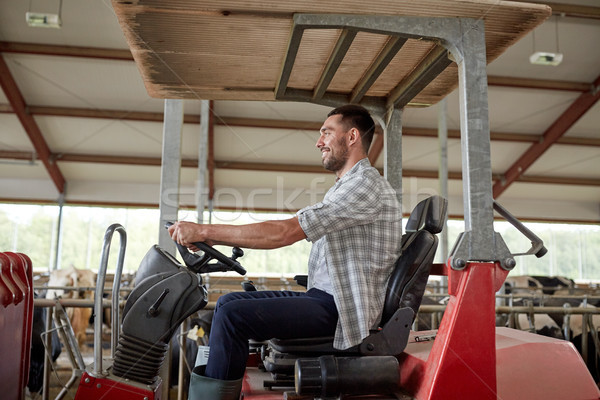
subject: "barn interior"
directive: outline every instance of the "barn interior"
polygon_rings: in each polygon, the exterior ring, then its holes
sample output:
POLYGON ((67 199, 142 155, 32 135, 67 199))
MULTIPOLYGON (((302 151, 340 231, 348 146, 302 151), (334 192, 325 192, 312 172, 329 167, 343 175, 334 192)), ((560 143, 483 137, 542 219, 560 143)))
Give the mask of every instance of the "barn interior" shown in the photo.
MULTIPOLYGON (((448 259, 466 226, 483 224, 479 204, 469 192, 480 168, 464 163, 480 154, 466 144, 464 97, 473 92, 485 93, 482 131, 489 136, 489 196, 540 237, 549 251, 544 257, 518 256, 500 291, 494 295, 496 325, 572 342, 595 385, 599 385, 599 326, 597 282, 600 276, 600 55, 596 43, 600 36, 600 9, 596 0, 502 1, 411 1, 336 2, 182 2, 176 5, 161 1, 34 0, 0 3, 0 206, 2 256, 3 329, 16 334, 7 317, 23 322, 23 350, 13 363, 3 363, 3 386, 18 398, 86 398, 78 390, 83 371, 103 357, 114 358, 113 338, 119 336, 119 315, 135 285, 138 266, 153 243, 177 254, 163 224, 176 220, 237 224, 292 217, 299 210, 321 200, 336 177, 323 168, 315 143, 326 114, 341 101, 363 103, 375 116, 378 127, 367 157, 398 191, 405 221, 420 201, 436 194, 448 199, 447 223, 442 232, 426 296, 412 325, 412 333, 438 330, 448 303, 448 259), (463 86, 458 57, 448 58, 444 41, 436 39, 435 26, 401 40, 381 33, 384 24, 410 26, 413 18, 469 18, 485 25, 485 80, 463 86), (35 380, 23 364, 39 367, 35 380), (53 340, 61 355, 49 356, 53 340), (390 104, 398 115, 386 114, 390 104), (20 289, 24 296, 11 295, 20 289)), ((305 273, 310 243, 300 243, 279 252, 248 250, 239 260, 248 272, 243 277, 233 272, 202 275, 208 302, 206 314, 189 316, 172 338, 169 358, 160 371, 162 399, 187 399, 188 378, 198 347, 206 344, 211 308, 221 294, 242 290, 242 283, 252 281, 259 290, 305 290, 292 277, 305 273)), ((490 206, 482 213, 494 220, 493 229, 481 228, 483 237, 500 232, 511 255, 537 246, 490 206)), ((292 398, 292 388, 275 388, 245 398, 292 398)), ((416 390, 379 398, 431 398, 416 390)), ((231 249, 217 247, 228 256, 231 249)))

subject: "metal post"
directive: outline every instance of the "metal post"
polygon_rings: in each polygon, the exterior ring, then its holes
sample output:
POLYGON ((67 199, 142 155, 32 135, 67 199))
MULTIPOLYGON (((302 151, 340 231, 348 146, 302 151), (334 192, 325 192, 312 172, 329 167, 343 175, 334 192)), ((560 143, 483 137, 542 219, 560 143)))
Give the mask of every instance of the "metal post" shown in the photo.
MULTIPOLYGON (((571 336, 570 321, 571 317, 571 313, 567 311, 565 311, 565 315, 563 317, 563 335, 566 341, 570 341, 571 336)), ((570 310, 571 307, 569 303, 565 303, 563 306, 564 309, 569 310, 570 310)))
MULTIPOLYGON (((438 104, 438 131, 439 153, 438 178, 439 184, 440 195, 446 199, 449 199, 448 188, 448 158, 447 154, 448 142, 447 113, 447 104, 446 99, 442 99, 438 104)), ((441 257, 444 263, 448 258, 448 224, 446 219, 443 229, 440 234, 440 245, 439 249, 441 257)), ((446 276, 442 276, 440 282, 442 287, 440 287, 440 293, 446 290, 448 280, 446 276)))
MULTIPOLYGON (((438 128, 439 154, 439 166, 438 175, 440 195, 448 200, 448 158, 447 153, 448 143, 447 112, 447 106, 446 99, 442 99, 438 104, 438 128)), ((446 220, 444 228, 440 234, 440 253, 444 261, 448 258, 448 239, 447 222, 446 220)))
POLYGON ((184 378, 187 371, 186 354, 187 346, 187 331, 189 327, 189 320, 187 317, 182 323, 180 328, 179 343, 180 348, 179 361, 178 388, 177 400, 184 400, 187 396, 187 388, 184 387, 184 378))
POLYGON ((164 116, 162 159, 160 191, 160 212, 159 235, 158 241, 160 247, 171 253, 175 254, 175 245, 164 227, 166 222, 177 220, 177 216, 179 205, 179 191, 181 156, 181 136, 183 125, 183 100, 178 99, 174 100, 170 99, 165 99, 164 116))
MULTIPOLYGON (((160 194, 159 246, 175 255, 175 244, 164 227, 166 222, 178 220, 179 192, 181 161, 181 137, 183 126, 183 99, 165 99, 164 116, 162 160, 160 194)), ((161 399, 169 400, 169 384, 171 357, 171 351, 170 346, 159 373, 162 380, 162 388, 161 399)))
POLYGON ((581 348, 581 355, 584 362, 587 366, 588 360, 588 342, 589 342, 588 338, 589 318, 590 318, 589 314, 582 314, 581 348))
POLYGON ((384 147, 383 151, 384 155, 384 176, 396 192, 396 195, 400 205, 400 211, 402 211, 402 120, 402 110, 390 107, 386 116, 386 122, 384 128, 384 147))
POLYGON ((197 219, 197 223, 203 223, 203 214, 205 207, 206 195, 205 191, 206 183, 207 162, 208 148, 208 138, 210 119, 210 101, 206 100, 202 100, 201 103, 200 126, 200 131, 198 157, 198 178, 196 191, 197 219))
POLYGON ((465 231, 459 238, 452 252, 452 268, 463 269, 469 260, 490 261, 499 260, 503 267, 507 268, 505 261, 512 257, 501 236, 494 232, 493 221, 492 172, 491 170, 490 134, 488 115, 485 33, 483 20, 460 19, 461 30, 460 43, 455 43, 456 47, 451 47, 452 54, 458 65, 461 131, 463 192, 465 231))
POLYGON ((464 59, 458 63, 461 131, 462 159, 465 230, 473 233, 472 241, 476 241, 480 233, 487 240, 493 238, 492 187, 492 182, 487 94, 486 57, 483 23, 473 25, 464 27, 467 31, 464 35, 464 59))
POLYGON ((47 334, 44 339, 45 349, 43 383, 42 400, 49 400, 50 378, 50 369, 52 368, 51 361, 51 357, 52 335, 53 307, 49 307, 46 311, 47 312, 46 317, 45 325, 47 334))
POLYGON ((59 206, 59 210, 56 233, 55 256, 54 262, 52 268, 53 270, 57 270, 60 265, 60 259, 62 244, 62 227, 63 211, 66 189, 66 183, 65 188, 63 192, 59 194, 58 204, 59 206))

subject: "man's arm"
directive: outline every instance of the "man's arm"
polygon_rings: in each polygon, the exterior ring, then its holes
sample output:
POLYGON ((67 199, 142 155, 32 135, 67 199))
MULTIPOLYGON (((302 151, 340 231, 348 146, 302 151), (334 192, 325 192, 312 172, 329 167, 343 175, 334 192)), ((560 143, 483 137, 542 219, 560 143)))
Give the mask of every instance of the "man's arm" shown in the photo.
POLYGON ((287 246, 306 238, 305 234, 300 225, 297 217, 285 220, 275 220, 252 224, 242 225, 200 224, 183 221, 177 222, 168 229, 171 236, 176 242, 193 249, 192 242, 206 242, 211 245, 215 244, 256 249, 272 249, 287 246))

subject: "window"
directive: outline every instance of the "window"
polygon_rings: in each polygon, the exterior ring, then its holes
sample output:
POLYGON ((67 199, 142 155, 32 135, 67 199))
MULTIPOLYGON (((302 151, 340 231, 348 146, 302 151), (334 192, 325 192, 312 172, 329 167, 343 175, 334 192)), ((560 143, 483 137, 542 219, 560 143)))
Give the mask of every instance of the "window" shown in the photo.
MULTIPOLYGON (((73 266, 97 271, 100 261, 104 234, 108 226, 118 222, 125 227, 127 234, 124 272, 134 272, 149 248, 158 241, 159 210, 155 209, 111 208, 75 206, 64 206, 63 211, 62 241, 59 251, 58 266, 63 267, 73 266)), ((600 281, 600 226, 550 223, 525 223, 528 227, 542 238, 549 251, 545 257, 538 259, 533 256, 519 257, 512 275, 559 275, 582 281, 600 281)), ((57 226, 59 207, 51 205, 0 204, 0 250, 23 252, 31 257, 37 271, 46 271, 55 264, 57 226)), ((305 240, 291 246, 274 250, 259 250, 245 249, 245 255, 240 261, 251 275, 289 276, 306 273, 310 244, 305 240)), ((274 214, 221 211, 214 211, 211 223, 227 223, 238 224, 259 222, 264 220, 290 218, 291 214, 274 214)), ((495 230, 501 234, 510 250, 515 253, 527 250, 530 246, 529 240, 505 221, 495 221, 495 230)), ((451 220, 448 224, 449 250, 464 227, 463 221, 451 220)), ((119 235, 115 232, 112 242, 108 270, 114 271, 119 250, 119 235)), ((196 211, 180 210, 178 218, 196 222, 196 211)), ((231 250, 227 248, 219 249, 229 255, 231 250)), ((444 262, 439 253, 435 261, 444 262)), ((209 222, 209 215, 206 211, 204 221, 209 222)))

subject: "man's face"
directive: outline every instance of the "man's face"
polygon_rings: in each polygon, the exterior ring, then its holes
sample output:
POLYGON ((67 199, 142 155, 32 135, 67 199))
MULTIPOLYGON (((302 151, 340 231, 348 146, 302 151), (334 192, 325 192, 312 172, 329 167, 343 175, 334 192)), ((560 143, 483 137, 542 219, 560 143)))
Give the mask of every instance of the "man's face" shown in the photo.
POLYGON ((341 121, 342 115, 333 115, 325 121, 320 131, 320 136, 315 146, 321 151, 323 166, 328 170, 336 172, 342 169, 348 159, 348 154, 349 150, 347 142, 347 131, 341 121))

